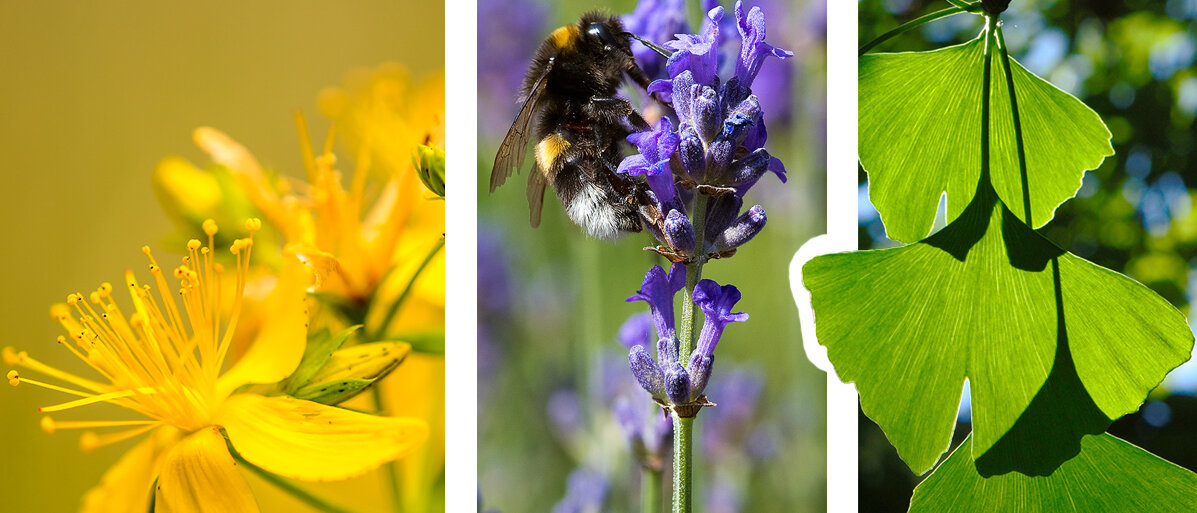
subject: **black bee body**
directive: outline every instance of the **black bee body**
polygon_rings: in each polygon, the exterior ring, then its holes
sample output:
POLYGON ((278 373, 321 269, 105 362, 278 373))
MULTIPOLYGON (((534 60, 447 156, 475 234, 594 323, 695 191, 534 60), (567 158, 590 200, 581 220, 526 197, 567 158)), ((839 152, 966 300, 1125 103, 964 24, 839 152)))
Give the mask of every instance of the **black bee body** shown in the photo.
POLYGON ((639 232, 642 228, 641 216, 659 217, 647 196, 644 184, 615 172, 624 156, 622 146, 631 132, 651 130, 648 125, 626 100, 615 96, 626 74, 645 88, 649 80, 636 64, 630 48, 630 35, 624 31, 618 18, 589 13, 577 25, 568 25, 555 30, 538 48, 525 78, 521 93, 524 105, 499 149, 491 177, 492 192, 522 164, 532 122, 535 118, 535 168, 530 175, 527 192, 533 228, 539 224, 544 189, 551 183, 570 218, 596 238, 612 239, 625 232, 639 232))

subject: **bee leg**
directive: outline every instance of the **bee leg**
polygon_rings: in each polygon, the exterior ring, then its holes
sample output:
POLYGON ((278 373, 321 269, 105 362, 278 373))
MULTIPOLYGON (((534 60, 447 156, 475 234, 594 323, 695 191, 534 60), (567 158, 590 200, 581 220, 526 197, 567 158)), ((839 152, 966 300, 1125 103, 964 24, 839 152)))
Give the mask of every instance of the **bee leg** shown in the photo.
POLYGON ((625 121, 637 132, 649 131, 651 128, 641 115, 637 113, 630 103, 622 98, 610 97, 596 97, 591 98, 586 108, 587 114, 593 118, 609 123, 623 124, 625 121))
MULTIPOLYGON (((634 60, 631 63, 629 68, 624 71, 630 78, 644 89, 647 90, 652 81, 637 64, 636 64, 634 60)), ((671 103, 662 100, 658 93, 652 93, 650 96, 661 105, 672 108, 671 103)))

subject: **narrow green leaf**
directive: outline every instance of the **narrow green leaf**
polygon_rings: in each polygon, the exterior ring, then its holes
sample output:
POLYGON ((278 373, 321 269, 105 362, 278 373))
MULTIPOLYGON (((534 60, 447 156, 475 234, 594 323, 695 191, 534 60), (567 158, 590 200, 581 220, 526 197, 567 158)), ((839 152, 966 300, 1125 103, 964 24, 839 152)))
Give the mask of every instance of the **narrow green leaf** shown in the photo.
MULTIPOLYGON (((1061 417, 1084 421, 1044 437, 1055 447, 1075 446, 1083 432, 1102 431, 1110 421, 1134 410, 1171 369, 1188 359, 1194 340, 1184 317, 1166 301, 1133 280, 1064 252, 1020 222, 984 183, 960 218, 923 242, 899 248, 828 255, 811 260, 803 269, 805 285, 812 293, 818 338, 842 381, 856 383, 863 411, 881 426, 901 456, 916 473, 926 472, 948 448, 964 379, 971 382, 976 457, 983 455, 1019 421, 1037 425, 1038 415, 1025 415, 1033 402, 1076 409, 1061 417)), ((1021 465, 1026 462, 995 460, 995 466, 1021 465)))
POLYGON ((1197 475, 1109 434, 1102 434, 1083 438, 1078 456, 1065 462, 1049 476, 1028 476, 1015 472, 989 477, 983 476, 969 456, 970 436, 949 458, 915 489, 909 511, 913 513, 932 512, 936 513, 997 511, 1027 513, 1083 512, 1169 513, 1192 512, 1197 494, 1197 475))
MULTIPOLYGON (((955 220, 970 201, 980 174, 980 143, 981 97, 985 39, 979 38, 969 42, 928 52, 866 54, 859 59, 859 153, 862 166, 869 174, 871 200, 880 213, 890 239, 913 243, 930 233, 940 196, 947 193, 947 221, 955 220)), ((1075 98, 1012 62, 1027 160, 1032 217, 1036 228, 1049 222, 1058 206, 1076 194, 1084 172, 1097 167, 1113 151, 1108 130, 1097 114, 1075 98)), ((992 65, 991 122, 991 179, 1000 198, 1022 219, 1023 194, 1009 97, 1003 65, 992 65)))

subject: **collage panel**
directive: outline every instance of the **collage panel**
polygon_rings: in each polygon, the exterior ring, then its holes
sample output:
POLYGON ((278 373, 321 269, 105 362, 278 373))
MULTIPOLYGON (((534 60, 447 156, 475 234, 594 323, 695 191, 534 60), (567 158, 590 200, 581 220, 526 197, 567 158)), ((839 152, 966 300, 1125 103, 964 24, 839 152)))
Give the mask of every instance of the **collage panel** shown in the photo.
POLYGON ((786 277, 789 260, 802 241, 822 231, 825 154, 825 4, 820 1, 681 2, 675 1, 608 2, 480 1, 478 23, 478 474, 481 511, 695 511, 825 511, 824 375, 806 361, 786 277))
POLYGON ((859 3, 858 117, 859 193, 858 251, 812 258, 801 267, 818 337, 837 376, 860 392, 857 507, 862 511, 1192 511, 1197 490, 1197 460, 1192 459, 1193 332, 1190 326, 1191 194, 1185 183, 1194 180, 1195 9, 1192 2, 984 1, 864 2, 859 3))
POLYGON ((0 56, 6 76, 0 83, 0 146, 6 156, 1 213, 18 224, 1 251, 5 334, 2 367, 8 382, 0 392, 0 457, 0 510, 21 512, 444 511, 444 188, 444 4, 365 2, 350 4, 216 1, 201 5, 146 2, 4 5, 0 10, 0 56))

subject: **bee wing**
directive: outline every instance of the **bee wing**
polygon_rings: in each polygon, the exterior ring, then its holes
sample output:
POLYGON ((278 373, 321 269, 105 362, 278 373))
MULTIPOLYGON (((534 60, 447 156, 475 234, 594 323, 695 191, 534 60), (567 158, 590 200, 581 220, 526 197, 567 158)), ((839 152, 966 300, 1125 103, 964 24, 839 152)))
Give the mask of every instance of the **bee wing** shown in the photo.
POLYGON ((547 183, 547 179, 537 163, 534 170, 530 173, 526 191, 530 212, 530 223, 531 227, 536 228, 540 223, 541 213, 543 205, 543 198, 547 183))
MULTIPOLYGON (((522 167, 531 131, 531 122, 537 106, 546 90, 546 78, 554 65, 554 59, 551 59, 529 92, 516 118, 501 144, 496 155, 491 174, 490 189, 492 193, 510 177, 514 171, 522 167)), ((539 209, 537 209, 534 219, 539 217, 539 209)))

